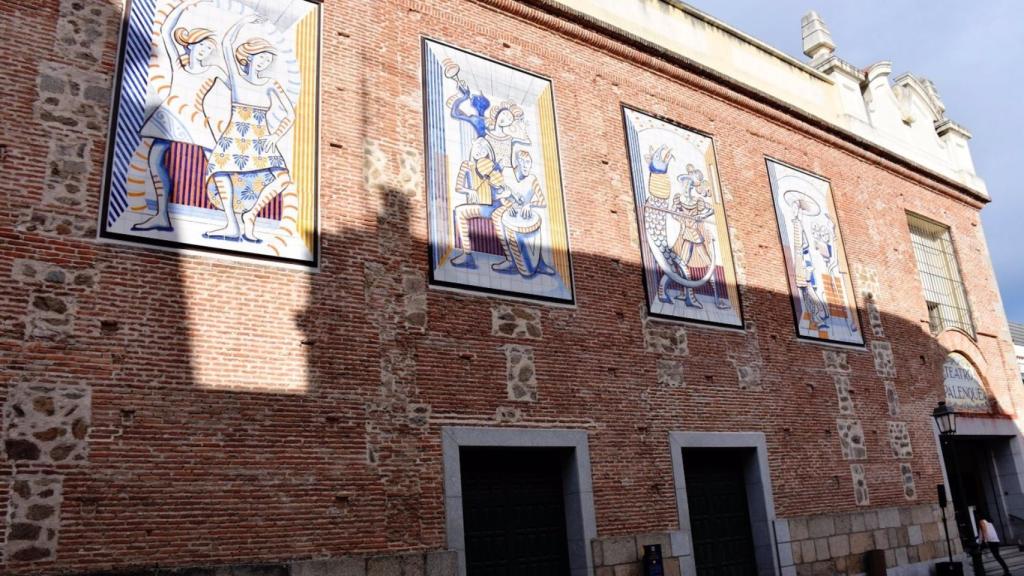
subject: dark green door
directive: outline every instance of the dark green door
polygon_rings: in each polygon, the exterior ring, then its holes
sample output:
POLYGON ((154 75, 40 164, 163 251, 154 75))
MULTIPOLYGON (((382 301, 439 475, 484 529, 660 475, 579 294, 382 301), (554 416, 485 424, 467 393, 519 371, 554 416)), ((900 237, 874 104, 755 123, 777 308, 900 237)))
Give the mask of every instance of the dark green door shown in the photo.
POLYGON ((494 449, 464 448, 460 451, 463 498, 463 508, 468 576, 568 576, 569 570, 562 478, 562 467, 568 457, 567 451, 535 449, 494 449))
POLYGON ((750 456, 749 451, 737 450, 694 449, 683 451, 687 497, 694 549, 695 562, 698 576, 749 576, 757 574, 744 474, 744 464, 750 456))

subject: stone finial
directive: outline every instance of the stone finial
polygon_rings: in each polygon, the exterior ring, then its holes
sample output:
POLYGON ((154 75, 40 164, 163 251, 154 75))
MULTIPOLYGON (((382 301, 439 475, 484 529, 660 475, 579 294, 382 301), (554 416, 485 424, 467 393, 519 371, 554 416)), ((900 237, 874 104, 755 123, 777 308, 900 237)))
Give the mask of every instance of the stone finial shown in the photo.
POLYGON ((922 84, 923 88, 930 100, 932 105, 938 110, 940 117, 945 117, 945 106, 937 89, 933 82, 925 78, 919 78, 920 83, 922 84))
POLYGON ((829 31, 821 17, 815 11, 809 11, 801 20, 803 44, 803 52, 813 60, 818 60, 828 56, 834 53, 836 46, 829 31))

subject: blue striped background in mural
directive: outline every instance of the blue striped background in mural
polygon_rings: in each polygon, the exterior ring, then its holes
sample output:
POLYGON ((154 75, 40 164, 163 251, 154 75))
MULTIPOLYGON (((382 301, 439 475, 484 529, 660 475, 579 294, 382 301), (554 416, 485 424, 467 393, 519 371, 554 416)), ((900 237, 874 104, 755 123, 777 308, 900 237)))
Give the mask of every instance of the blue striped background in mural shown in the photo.
POLYGON ((140 141, 139 135, 144 119, 144 108, 149 77, 149 59, 156 0, 131 0, 128 5, 129 22, 125 43, 125 53, 122 68, 121 97, 119 111, 114 127, 115 135, 115 146, 112 160, 113 164, 109 183, 110 191, 107 226, 113 225, 127 207, 127 199, 125 179, 132 156, 140 141))

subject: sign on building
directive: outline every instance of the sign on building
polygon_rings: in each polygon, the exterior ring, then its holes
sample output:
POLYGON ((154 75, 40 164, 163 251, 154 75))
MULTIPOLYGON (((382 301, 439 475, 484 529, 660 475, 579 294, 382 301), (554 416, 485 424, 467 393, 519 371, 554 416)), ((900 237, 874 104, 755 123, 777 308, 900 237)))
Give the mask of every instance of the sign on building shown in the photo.
POLYGON ((943 366, 946 403, 957 411, 972 412, 990 412, 990 407, 989 399, 977 371, 967 358, 958 353, 950 353, 943 366))
POLYGON ((160 246, 195 248, 314 265, 317 258, 317 190, 320 4, 312 1, 268 2, 257 0, 129 0, 126 5, 101 219, 101 237, 160 246))

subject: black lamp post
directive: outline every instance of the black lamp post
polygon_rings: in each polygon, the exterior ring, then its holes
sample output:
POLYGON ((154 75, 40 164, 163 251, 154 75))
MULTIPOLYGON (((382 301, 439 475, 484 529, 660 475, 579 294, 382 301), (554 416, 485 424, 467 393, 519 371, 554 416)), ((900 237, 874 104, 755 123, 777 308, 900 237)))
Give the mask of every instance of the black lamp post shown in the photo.
POLYGON ((944 438, 956 434, 956 412, 943 401, 940 401, 934 410, 932 415, 935 420, 939 430, 940 435, 944 438))
MULTIPOLYGON (((952 444, 952 437, 956 434, 957 416, 956 412, 943 401, 940 401, 932 414, 940 434, 940 442, 943 448, 943 454, 945 454, 947 447, 951 454, 951 469, 947 471, 950 478, 954 505, 954 518, 957 518, 956 504, 959 500, 959 482, 957 457, 955 448, 952 444)), ((945 511, 945 495, 943 491, 940 495, 940 505, 942 512, 949 562, 944 566, 938 566, 938 574, 962 574, 962 564, 954 563, 945 511)))

